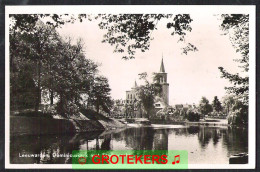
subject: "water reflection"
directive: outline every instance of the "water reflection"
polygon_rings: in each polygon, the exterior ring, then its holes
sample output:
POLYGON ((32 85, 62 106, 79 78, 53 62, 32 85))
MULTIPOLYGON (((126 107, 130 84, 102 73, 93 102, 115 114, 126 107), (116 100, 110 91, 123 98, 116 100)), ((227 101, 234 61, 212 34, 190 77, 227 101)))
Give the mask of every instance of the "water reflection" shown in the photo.
POLYGON ((71 159, 70 155, 73 150, 187 150, 189 154, 189 163, 228 163, 229 156, 236 153, 244 152, 248 152, 248 133, 246 129, 226 127, 215 127, 193 126, 188 127, 172 128, 156 128, 150 127, 121 129, 108 132, 91 132, 73 135, 59 135, 37 136, 17 136, 11 138, 10 147, 11 153, 10 155, 11 163, 19 164, 36 163, 62 164, 67 163, 71 163, 71 159), (37 157, 21 157, 32 154, 37 157), (42 156, 36 156, 40 154, 42 156))

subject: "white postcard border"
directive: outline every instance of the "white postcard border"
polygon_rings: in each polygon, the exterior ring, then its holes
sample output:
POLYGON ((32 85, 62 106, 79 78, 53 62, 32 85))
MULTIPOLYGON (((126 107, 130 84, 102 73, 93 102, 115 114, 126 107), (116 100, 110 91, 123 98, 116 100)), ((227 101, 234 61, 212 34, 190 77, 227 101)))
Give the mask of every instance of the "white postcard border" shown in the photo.
POLYGON ((42 168, 51 169, 71 169, 73 165, 63 164, 10 164, 10 129, 10 92, 9 88, 10 84, 9 59, 9 14, 34 14, 43 13, 47 14, 50 13, 65 14, 63 13, 72 14, 80 14, 85 13, 89 14, 110 13, 116 14, 121 13, 165 13, 169 14, 173 13, 190 13, 188 14, 197 13, 210 12, 213 14, 232 14, 237 13, 241 14, 245 13, 250 15, 249 22, 249 70, 249 114, 248 145, 249 163, 241 165, 221 164, 189 164, 189 169, 251 169, 255 168, 256 158, 256 81, 256 49, 255 51, 256 43, 256 7, 253 5, 148 5, 134 5, 136 6, 128 5, 108 5, 104 6, 100 5, 75 5, 71 6, 67 5, 60 6, 34 5, 31 6, 27 5, 25 6, 6 6, 5 9, 5 168, 12 169, 44 169, 42 168))

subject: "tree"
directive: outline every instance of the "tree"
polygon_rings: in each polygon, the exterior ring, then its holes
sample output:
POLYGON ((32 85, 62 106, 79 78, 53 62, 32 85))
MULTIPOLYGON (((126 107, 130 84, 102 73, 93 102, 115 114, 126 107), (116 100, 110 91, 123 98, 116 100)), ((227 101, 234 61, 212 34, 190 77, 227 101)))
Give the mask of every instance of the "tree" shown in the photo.
POLYGON ((98 20, 99 19, 101 20, 99 24, 100 29, 108 30, 104 37, 103 42, 104 42, 116 47, 115 48, 114 52, 119 53, 125 53, 122 58, 125 59, 130 59, 135 58, 136 49, 142 52, 148 51, 150 47, 150 43, 153 39, 152 32, 157 29, 157 25, 162 19, 166 19, 168 21, 165 27, 172 30, 171 35, 175 35, 179 37, 178 42, 185 42, 186 46, 182 48, 184 54, 186 54, 190 51, 198 51, 197 47, 190 43, 185 41, 186 34, 192 30, 190 24, 192 20, 189 14, 179 14, 175 15, 171 14, 121 14, 115 15, 109 14, 89 15, 85 14, 73 15, 63 14, 65 15, 51 14, 27 14, 23 15, 10 15, 14 22, 14 28, 17 29, 28 32, 34 32, 34 27, 38 21, 44 19, 46 24, 51 26, 55 28, 60 27, 66 23, 72 23, 78 20, 81 22, 85 19, 91 21, 94 19, 98 20))
POLYGON ((209 103, 209 101, 206 97, 202 97, 202 98, 199 105, 199 110, 203 115, 207 115, 212 112, 213 108, 212 107, 209 103))
POLYGON ((124 111, 125 109, 124 113, 126 118, 132 116, 133 116, 134 112, 134 103, 129 103, 131 104, 125 104, 124 107, 124 111))
POLYGON ((245 76, 241 76, 240 74, 232 74, 227 71, 222 67, 219 67, 221 73, 221 77, 229 80, 233 85, 232 87, 225 87, 228 92, 228 93, 237 95, 242 102, 244 102, 244 104, 248 105, 249 83, 249 78, 247 73, 249 69, 249 15, 243 14, 226 14, 221 16, 223 20, 221 26, 222 30, 224 31, 226 35, 229 35, 230 40, 232 44, 236 51, 237 52, 241 54, 241 58, 239 59, 235 59, 239 64, 240 62, 240 66, 245 74, 245 76))
POLYGON ((18 68, 21 70, 26 70, 25 68, 21 68, 18 66, 23 66, 24 63, 30 64, 30 67, 34 70, 30 70, 31 72, 30 76, 31 76, 35 83, 36 88, 36 94, 35 107, 35 111, 38 111, 41 100, 41 96, 43 84, 43 80, 42 78, 44 69, 50 57, 49 53, 55 39, 56 39, 57 35, 55 31, 52 28, 45 25, 42 22, 38 21, 35 26, 33 34, 19 30, 14 27, 10 27, 10 55, 11 73, 15 73, 18 68))
POLYGON ((187 111, 187 119, 190 121, 194 122, 195 121, 199 121, 200 120, 200 116, 197 112, 190 109, 187 111))
POLYGON ((213 102, 212 101, 212 106, 214 111, 218 112, 222 111, 222 107, 221 103, 218 98, 219 97, 215 96, 213 102))
POLYGON ((228 117, 228 123, 234 125, 247 125, 248 123, 248 106, 246 105, 238 99, 235 99, 235 100, 230 113, 228 117))
MULTIPOLYGON (((167 19, 168 21, 165 27, 172 30, 171 35, 179 35, 179 41, 185 42, 185 35, 192 30, 190 24, 192 21, 189 14, 179 14, 175 15, 169 14, 120 14, 116 15, 108 14, 102 14, 97 17, 102 19, 98 26, 102 29, 107 30, 107 32, 104 36, 103 42, 108 43, 113 46, 115 46, 114 52, 119 53, 124 53, 123 59, 131 59, 135 58, 136 49, 142 52, 149 50, 151 40, 153 39, 152 32, 157 29, 157 23, 163 19, 167 19)), ((196 51, 198 50, 195 46, 190 43, 187 43, 187 46, 183 48, 183 53, 187 54, 189 50, 190 51, 196 51)))
POLYGON ((89 102, 95 106, 97 112, 99 113, 100 107, 102 107, 103 111, 109 113, 111 108, 113 104, 112 100, 110 96, 110 92, 111 90, 109 86, 107 78, 106 78, 102 76, 97 76, 94 80, 94 82, 91 89, 89 100, 89 102))
POLYGON ((63 40, 58 44, 60 52, 54 62, 52 63, 53 67, 52 66, 53 71, 52 74, 53 84, 52 84, 54 92, 56 92, 58 96, 59 101, 58 105, 60 105, 58 109, 59 113, 68 116, 71 114, 78 114, 79 109, 82 105, 80 103, 82 98, 81 95, 82 93, 90 95, 91 91, 91 87, 94 83, 94 79, 97 73, 97 65, 92 61, 86 58, 83 53, 82 44, 80 41, 75 45, 71 45, 70 38, 67 42, 63 40))
MULTIPOLYGON (((11 77, 11 85, 12 103, 20 103, 19 96, 23 94, 22 92, 29 88, 33 93, 24 93, 33 97, 30 102, 35 102, 35 111, 38 111, 41 101, 41 97, 43 94, 49 94, 50 104, 53 104, 54 95, 58 100, 56 108, 58 114, 68 118, 73 114, 78 114, 81 105, 82 93, 89 95, 93 92, 92 86, 97 74, 97 64, 86 58, 83 48, 85 46, 80 38, 76 44, 72 44, 72 39, 68 38, 67 40, 61 38, 52 26, 46 25, 42 22, 38 21, 32 30, 22 30, 18 27, 10 27, 10 49, 11 77), (22 81, 28 84, 22 84, 16 81, 22 81), (17 86, 24 87, 18 89, 17 86), (27 78, 23 77, 27 74, 27 78)), ((110 101, 108 100, 106 104, 102 104, 102 108, 106 111, 108 111, 110 101)))
POLYGON ((224 111, 228 116, 232 110, 232 108, 235 103, 235 96, 233 95, 230 95, 223 97, 222 103, 223 102, 224 111))
POLYGON ((137 95, 140 101, 141 106, 143 110, 141 110, 145 113, 145 117, 150 118, 155 112, 154 113, 155 108, 154 105, 155 101, 155 97, 160 91, 161 93, 161 85, 156 83, 150 83, 147 79, 147 73, 142 73, 138 75, 141 77, 139 78, 145 81, 145 85, 142 85, 137 88, 137 95))
POLYGON ((17 110, 20 109, 24 109, 33 108, 35 107, 35 103, 37 100, 37 88, 33 79, 32 73, 33 69, 31 63, 27 62, 19 63, 19 65, 15 66, 11 66, 11 71, 14 71, 10 73, 10 98, 11 96, 10 103, 11 109, 17 110), (28 70, 23 70, 26 69, 28 70))
POLYGON ((237 100, 234 105, 232 109, 234 113, 236 116, 236 122, 234 123, 239 124, 247 124, 248 122, 248 106, 244 104, 244 103, 239 100, 237 100))
MULTIPOLYGON (((76 19, 74 15, 63 14, 57 15, 59 14, 10 14, 9 17, 12 20, 13 24, 13 29, 17 31, 18 30, 22 31, 20 32, 34 33, 37 22, 41 21, 44 19, 46 22, 46 24, 54 28, 60 27, 61 26, 68 22, 72 22, 73 23, 76 19)), ((79 15, 78 18, 81 19, 81 15, 79 15)))

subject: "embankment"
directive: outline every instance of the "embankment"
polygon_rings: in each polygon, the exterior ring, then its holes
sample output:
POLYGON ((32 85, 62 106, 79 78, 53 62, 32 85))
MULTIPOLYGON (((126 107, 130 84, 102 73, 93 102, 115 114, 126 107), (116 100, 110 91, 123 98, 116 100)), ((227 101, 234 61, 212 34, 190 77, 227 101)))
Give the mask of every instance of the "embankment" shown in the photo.
POLYGON ((34 135, 55 134, 67 134, 81 132, 95 131, 100 130, 104 130, 114 128, 118 128, 125 127, 125 125, 113 119, 105 120, 83 120, 69 119, 71 120, 65 119, 57 119, 41 117, 29 117, 11 116, 10 119, 10 134, 11 136, 20 135, 34 135))

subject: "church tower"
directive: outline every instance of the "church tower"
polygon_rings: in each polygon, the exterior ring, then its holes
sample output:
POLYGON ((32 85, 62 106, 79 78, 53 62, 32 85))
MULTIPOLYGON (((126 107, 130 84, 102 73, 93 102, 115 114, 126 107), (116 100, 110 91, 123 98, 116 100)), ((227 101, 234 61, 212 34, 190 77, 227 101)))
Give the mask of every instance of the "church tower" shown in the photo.
POLYGON ((162 88, 161 97, 166 104, 169 105, 169 83, 167 83, 167 72, 166 74, 164 65, 163 61, 163 57, 162 59, 160 69, 160 70, 157 74, 156 72, 157 78, 156 76, 157 80, 157 83, 161 84, 162 88))

